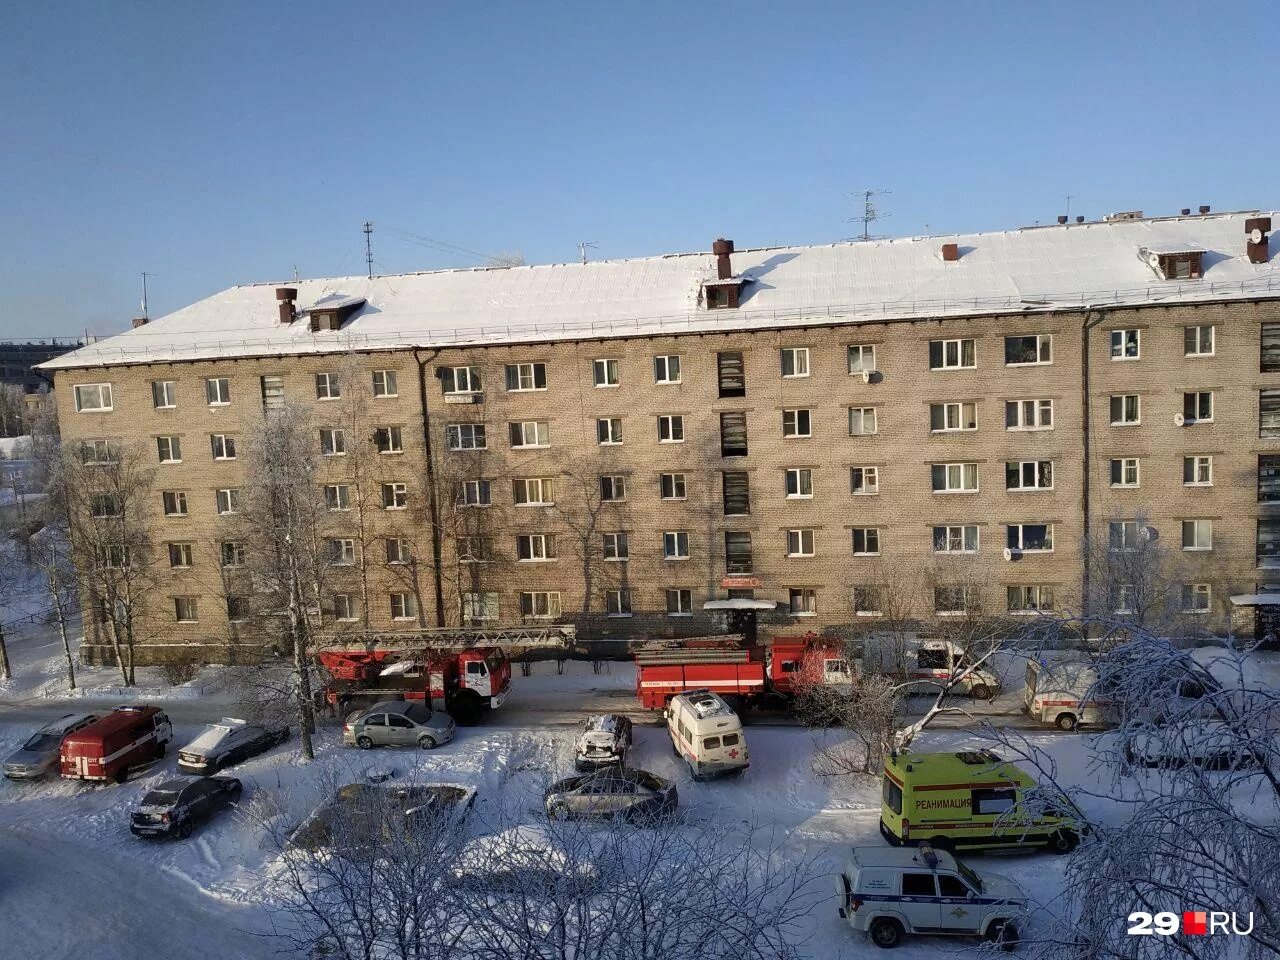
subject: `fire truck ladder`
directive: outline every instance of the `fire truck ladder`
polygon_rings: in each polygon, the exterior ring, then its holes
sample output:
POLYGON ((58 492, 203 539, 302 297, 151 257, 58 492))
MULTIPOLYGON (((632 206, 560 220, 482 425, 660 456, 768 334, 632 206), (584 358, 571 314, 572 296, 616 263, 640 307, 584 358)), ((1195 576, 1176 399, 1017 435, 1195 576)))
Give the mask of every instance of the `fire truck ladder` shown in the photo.
POLYGON ((392 652, 396 653, 439 652, 464 649, 480 646, 508 646, 526 648, 566 648, 577 635, 574 625, 558 625, 536 626, 521 625, 468 628, 426 628, 403 631, 359 630, 317 638, 316 650, 331 652, 392 652))
MULTIPOLYGON (((739 635, 715 637, 716 641, 726 641, 723 645, 713 646, 648 646, 635 652, 635 662, 641 666, 658 666, 692 664, 742 664, 750 662, 750 651, 737 646, 743 640, 739 635)), ((694 638, 705 642, 713 638, 694 638)))

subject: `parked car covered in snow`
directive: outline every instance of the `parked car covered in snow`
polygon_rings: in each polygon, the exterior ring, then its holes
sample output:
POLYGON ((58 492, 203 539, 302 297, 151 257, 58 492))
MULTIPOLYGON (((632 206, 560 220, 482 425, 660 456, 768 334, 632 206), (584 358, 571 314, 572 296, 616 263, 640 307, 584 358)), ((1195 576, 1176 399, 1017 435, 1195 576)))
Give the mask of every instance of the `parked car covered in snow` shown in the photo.
POLYGON ((627 753, 633 742, 632 720, 619 714, 592 715, 586 720, 583 731, 578 737, 575 748, 575 768, 581 773, 606 765, 623 764, 627 753))
POLYGON ((423 701, 381 701, 366 709, 350 714, 344 724, 343 741, 345 745, 368 749, 377 746, 415 746, 425 749, 432 749, 453 739, 456 731, 454 722, 449 715, 441 711, 435 711, 423 701))
POLYGON ((1125 756, 1130 765, 1167 768, 1195 766, 1210 770, 1246 770, 1256 768, 1264 762, 1264 756, 1222 722, 1201 720, 1176 723, 1138 731, 1130 736, 1124 746, 1125 756))
POLYGON ((178 751, 178 767, 185 772, 198 775, 208 775, 262 753, 288 740, 289 732, 286 726, 268 727, 248 724, 242 719, 224 718, 218 722, 210 725, 194 740, 178 751))
POLYGON ((290 845, 310 850, 328 849, 355 858, 387 838, 389 831, 401 826, 410 830, 416 825, 427 831, 441 818, 461 818, 470 810, 476 799, 476 789, 465 785, 445 783, 404 784, 388 783, 354 783, 343 786, 330 798, 316 808, 291 836, 290 845))
POLYGON ((26 741, 21 748, 7 757, 3 765, 3 773, 6 778, 16 780, 41 778, 58 766, 60 748, 64 737, 98 720, 99 714, 66 714, 41 728, 26 741))
POLYGON ((583 775, 563 779, 551 785, 544 793, 544 808, 551 819, 566 819, 572 817, 595 817, 604 818, 623 817, 639 819, 656 817, 673 812, 679 802, 675 783, 646 771, 609 766, 583 775))
POLYGON ((182 777, 167 781, 147 793, 139 806, 132 814, 130 830, 136 837, 170 836, 185 839, 191 835, 195 825, 208 819, 237 802, 242 794, 242 783, 234 777, 215 776, 211 777, 182 777))
POLYGON ((493 894, 538 892, 553 900, 559 891, 570 891, 580 895, 600 888, 605 879, 606 844, 597 832, 573 829, 569 831, 552 824, 516 826, 500 832, 476 838, 467 843, 451 870, 454 880, 461 886, 493 894))

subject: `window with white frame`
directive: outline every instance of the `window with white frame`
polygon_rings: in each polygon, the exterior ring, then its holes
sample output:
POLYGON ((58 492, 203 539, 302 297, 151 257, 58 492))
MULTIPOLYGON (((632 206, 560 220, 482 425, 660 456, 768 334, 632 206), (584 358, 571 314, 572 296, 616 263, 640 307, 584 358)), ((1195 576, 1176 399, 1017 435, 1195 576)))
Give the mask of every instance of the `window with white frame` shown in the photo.
POLYGON ((520 593, 520 611, 522 618, 543 619, 555 618, 561 616, 561 596, 559 592, 551 591, 530 591, 520 593))
POLYGON ((1135 520, 1108 521, 1108 537, 1109 549, 1114 552, 1126 552, 1138 549, 1142 541, 1142 525, 1135 520))
POLYGON ((517 535, 517 557, 519 561, 533 562, 554 560, 557 556, 555 538, 554 534, 538 533, 517 535))
POLYGON ((455 489, 455 504, 460 507, 487 507, 491 505, 491 480, 482 478, 459 481, 455 489))
POLYGON ((180 438, 176 436, 161 436, 156 438, 157 442, 158 459, 160 463, 180 463, 182 459, 180 438))
POLYGON ((811 436, 811 409, 792 409, 783 411, 782 416, 783 438, 803 438, 811 436))
POLYGON ((401 621, 417 619, 417 602, 415 597, 411 592, 396 591, 389 594, 390 615, 392 620, 401 621))
POLYGON ((442 387, 442 392, 447 395, 472 394, 482 392, 482 384, 480 372, 480 368, 475 366, 438 367, 438 374, 442 387))
POLYGON ((216 490, 216 510, 219 515, 229 515, 239 512, 241 500, 241 494, 239 488, 224 488, 216 490))
POLYGON ((373 370, 372 375, 372 393, 375 398, 398 397, 397 373, 395 370, 373 370))
POLYGON ((1054 485, 1052 461, 1043 460, 1015 461, 1006 462, 1006 490, 1013 491, 1052 490, 1054 485))
POLYGON ((850 344, 847 349, 848 370, 849 374, 857 374, 870 373, 876 371, 876 349, 874 344, 850 344))
POLYGON ((484 424, 447 424, 446 429, 446 447, 452 451, 482 450, 487 448, 486 428, 484 424))
POLYGON ((187 494, 182 491, 162 491, 162 499, 163 511, 166 517, 183 517, 188 515, 187 494))
POLYGON ((407 483, 385 483, 381 484, 382 505, 385 510, 398 510, 407 508, 407 483))
POLYGON ((1053 525, 1042 523, 1021 523, 1006 525, 1007 536, 1006 545, 1008 549, 1021 553, 1052 552, 1054 548, 1053 543, 1053 525))
POLYGON ((685 438, 683 416, 678 414, 664 414, 657 417, 659 443, 683 443, 685 438))
POLYGON ((193 597, 174 597, 175 617, 177 622, 192 623, 199 621, 197 599, 193 597))
POLYGON ((1187 613, 1208 613, 1211 608, 1211 585, 1206 583, 1188 583, 1182 585, 1182 612, 1187 613))
POLYGON ((1210 324, 1204 325, 1190 325, 1184 327, 1184 357, 1200 357, 1213 356, 1215 352, 1215 326, 1210 324))
POLYGON ((1181 523, 1182 547, 1183 551, 1208 551, 1213 549, 1213 522, 1209 519, 1183 519, 1181 523))
POLYGON ((785 487, 787 499, 807 499, 813 497, 812 476, 812 470, 808 468, 788 468, 785 472, 785 487))
POLYGON ((601 475, 599 479, 600 498, 602 502, 618 502, 626 499, 626 485, 624 475, 601 475))
POLYGON ((397 565, 408 564, 412 559, 412 551, 410 539, 402 537, 387 537, 385 541, 386 560, 388 564, 397 565))
POLYGON ((1115 360, 1132 360, 1140 358, 1140 331, 1136 329, 1119 329, 1110 331, 1110 359, 1115 360))
POLYGON ((1054 590, 1051 585, 1037 584, 1026 584, 1024 585, 1008 585, 1007 590, 1007 609, 1010 613, 1027 614, 1054 610, 1054 590))
POLYGON ((884 607, 885 587, 881 585, 855 585, 852 589, 852 604, 854 615, 866 617, 882 616, 884 607))
POLYGON ((1136 598, 1136 589, 1134 584, 1128 583, 1120 583, 1112 586, 1109 591, 1111 611, 1115 614, 1129 614, 1133 612, 1136 598))
POLYGON ((930 432, 972 431, 977 429, 976 420, 976 404, 971 402, 930 403, 929 412, 930 432))
POLYGON ((1214 417, 1212 391, 1183 392, 1183 412, 1184 422, 1188 425, 1199 423, 1212 422, 1214 417))
POLYGON ((814 557, 814 530, 806 528, 788 530, 786 534, 787 550, 787 556, 792 558, 801 557, 814 557))
POLYGON ((855 496, 875 495, 879 493, 879 468, 875 466, 852 466, 850 470, 850 484, 851 494, 855 496))
POLYGON ((1005 406, 1006 429, 1027 431, 1034 430, 1048 430, 1053 428, 1053 400, 1046 398, 1041 399, 1017 400, 1006 401, 1005 406))
POLYGON ((342 428, 322 427, 319 431, 321 455, 327 457, 342 456, 346 455, 345 432, 342 428))
POLYGON ((848 412, 849 420, 849 436, 860 436, 875 435, 878 431, 878 424, 877 407, 851 407, 848 412))
POLYGON ((960 462, 958 463, 944 463, 932 464, 930 468, 932 490, 936 493, 966 493, 977 492, 979 485, 977 462, 960 462))
POLYGON ((945 615, 955 615, 964 614, 977 609, 978 605, 977 587, 968 585, 939 585, 934 587, 934 609, 936 614, 945 615))
POLYGON ((595 387, 617 387, 620 383, 620 361, 616 359, 594 359, 593 364, 593 381, 595 387))
POLYGON ((229 378, 219 377, 217 378, 207 378, 205 382, 207 403, 211 406, 229 405, 230 401, 230 395, 229 378))
POLYGON ((513 480, 513 495, 515 504, 521 506, 548 506, 554 504, 553 483, 553 478, 518 478, 513 480))
POLYGON ((1047 334, 1005 336, 1005 366, 1042 365, 1052 363, 1052 334, 1047 334))
POLYGON ((331 372, 315 373, 315 381, 316 399, 321 400, 332 400, 341 398, 341 392, 338 375, 331 372))
POLYGON ((355 563, 355 541, 351 538, 330 538, 327 547, 329 562, 333 565, 350 565, 355 563))
POLYGON ((660 477, 660 486, 661 500, 683 500, 687 498, 686 485, 686 477, 684 473, 662 473, 660 477))
POLYGON ((224 434, 215 434, 210 436, 212 456, 214 460, 236 460, 236 442, 234 437, 224 434))
POLYGON ((1140 397, 1134 393, 1124 395, 1111 395, 1109 399, 1110 424, 1114 426, 1133 425, 1140 423, 1140 397))
POLYGON ((1115 488, 1136 488, 1140 486, 1140 458, 1111 458, 1110 463, 1110 485, 1115 488))
POLYGON ((1183 482, 1185 486, 1213 486, 1213 457, 1209 455, 1183 456, 1183 482))
POLYGON ((170 567, 177 569, 190 568, 193 564, 193 544, 188 542, 174 542, 168 544, 168 550, 170 567))
POLYGON ((660 355, 654 357, 654 371, 655 383, 661 385, 677 384, 681 382, 681 359, 679 355, 660 355))
POLYGON ((979 549, 979 526, 975 524, 967 525, 944 525, 932 527, 933 551, 939 554, 970 554, 977 553, 979 549))
POLYGON ((629 537, 625 531, 605 532, 602 536, 602 555, 604 560, 611 561, 625 561, 629 559, 629 537))
POLYGON ((817 612, 816 603, 816 589, 804 587, 789 587, 788 592, 788 599, 789 611, 792 616, 816 616, 817 612))
POLYGON ((870 527, 868 528, 852 528, 852 551, 855 556, 875 556, 880 554, 879 528, 870 527))
POLYGON ((176 382, 171 380, 151 381, 153 403, 154 409, 171 409, 176 407, 176 382))
POLYGON ((810 376, 809 351, 808 347, 787 347, 780 350, 781 374, 783 378, 801 378, 810 376))
POLYGON ((324 496, 326 507, 331 511, 344 511, 350 509, 350 487, 345 484, 332 484, 324 486, 324 496))
POLYGON ((631 590, 626 587, 606 590, 606 615, 610 617, 628 617, 632 615, 632 605, 631 590))
POLYGON ((242 567, 245 563, 246 552, 244 543, 239 541, 225 541, 220 544, 220 551, 221 567, 226 568, 233 568, 242 567))
POLYGON ((379 454, 398 454, 404 451, 402 435, 402 428, 398 426, 381 426, 375 428, 374 433, 375 447, 379 454))
POLYGON ((81 461, 85 466, 106 465, 116 463, 119 459, 118 447, 112 442, 102 439, 80 441, 79 452, 81 461))
POLYGON ((492 537, 482 536, 464 536, 457 539, 456 549, 459 563, 468 564, 492 562, 495 556, 494 551, 494 541, 492 537))
POLYGON ((665 591, 666 610, 667 616, 678 616, 683 617, 692 615, 692 591, 684 588, 670 588, 665 591))
POLYGON ((976 368, 976 351, 975 340, 971 338, 964 339, 954 339, 934 340, 929 342, 929 365, 931 370, 976 368))
POLYGON ((621 418, 597 418, 597 442, 601 445, 616 445, 623 443, 622 424, 621 418))
POLYGON ((520 449, 543 448, 549 447, 549 423, 545 421, 524 421, 509 424, 509 434, 510 444, 513 449, 520 449))
POLYGON ((462 593, 462 617, 465 622, 495 621, 499 619, 499 596, 497 592, 489 591, 471 591, 462 593))
POLYGON ((547 389, 546 363, 540 362, 534 363, 524 363, 506 364, 505 369, 506 389, 510 392, 520 392, 547 389))
POLYGON ((113 392, 111 383, 76 384, 73 388, 76 412, 108 412, 113 410, 113 392))
POLYGON ((333 613, 334 619, 341 622, 351 622, 357 619, 355 598, 350 593, 337 593, 332 595, 333 613))
POLYGON ((663 558, 667 560, 689 560, 689 546, 688 531, 679 531, 667 531, 663 533, 663 558))

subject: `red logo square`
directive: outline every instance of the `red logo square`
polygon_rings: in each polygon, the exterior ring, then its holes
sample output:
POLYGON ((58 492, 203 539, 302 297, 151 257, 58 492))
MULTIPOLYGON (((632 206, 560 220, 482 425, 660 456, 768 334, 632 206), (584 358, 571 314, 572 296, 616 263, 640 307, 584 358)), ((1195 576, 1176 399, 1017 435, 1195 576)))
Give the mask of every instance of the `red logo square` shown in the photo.
POLYGON ((1187 911, 1182 914, 1182 934, 1187 935, 1207 935, 1207 913, 1203 911, 1187 911))

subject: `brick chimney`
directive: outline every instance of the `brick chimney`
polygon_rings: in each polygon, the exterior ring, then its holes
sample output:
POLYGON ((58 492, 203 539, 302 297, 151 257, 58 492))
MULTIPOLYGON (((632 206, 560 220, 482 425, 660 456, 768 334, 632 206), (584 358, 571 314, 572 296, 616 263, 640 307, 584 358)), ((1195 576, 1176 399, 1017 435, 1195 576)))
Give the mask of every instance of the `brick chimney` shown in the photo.
POLYGON ((959 260, 959 249, 957 243, 944 243, 941 247, 941 254, 943 262, 954 262, 959 260))
POLYGON ((731 279, 733 275, 731 263, 731 255, 734 251, 733 241, 718 237, 712 244, 712 252, 716 256, 718 279, 722 280, 731 279))
POLYGON ((1208 205, 1199 205, 1199 213, 1202 215, 1206 215, 1210 213, 1211 207, 1208 205))
POLYGON ((298 292, 296 288, 276 288, 275 293, 278 304, 280 324, 292 324, 296 318, 295 302, 298 292))
POLYGON ((136 317, 131 320, 132 328, 138 328, 148 323, 150 318, 143 316, 145 317, 136 317))
POLYGON ((1250 263, 1263 264, 1268 262, 1269 256, 1269 240, 1268 235, 1272 226, 1272 221, 1270 217, 1255 217, 1246 219, 1244 226, 1246 234, 1246 252, 1250 263))

